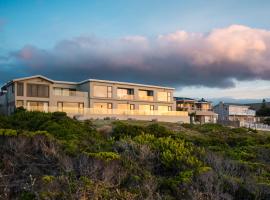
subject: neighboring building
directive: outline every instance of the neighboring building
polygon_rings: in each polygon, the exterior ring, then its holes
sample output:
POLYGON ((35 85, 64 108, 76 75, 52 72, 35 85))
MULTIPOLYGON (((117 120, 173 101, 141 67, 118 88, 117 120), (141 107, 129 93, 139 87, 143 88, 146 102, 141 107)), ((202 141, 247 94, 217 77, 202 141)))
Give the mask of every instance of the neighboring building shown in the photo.
POLYGON ((256 116, 255 118, 256 112, 257 111, 250 109, 250 106, 238 104, 225 103, 221 102, 219 104, 214 107, 214 111, 218 114, 218 122, 225 125, 230 125, 238 127, 242 126, 246 126, 246 124, 252 124, 256 122, 256 116))
POLYGON ((0 103, 2 113, 9 115, 14 112, 16 107, 23 107, 30 111, 34 110, 47 112, 62 111, 67 113, 71 116, 75 116, 82 119, 91 118, 103 118, 107 117, 119 119, 125 119, 152 120, 176 122, 189 122, 188 113, 184 111, 178 113, 175 109, 175 103, 173 99, 174 88, 140 84, 121 82, 102 80, 91 79, 80 82, 55 81, 40 75, 11 80, 1 88, 0 103))
POLYGON ((197 100, 189 98, 179 97, 175 97, 176 105, 176 110, 179 111, 188 111, 190 118, 191 123, 193 123, 193 122, 202 124, 207 123, 216 123, 217 121, 217 114, 213 112, 212 107, 212 103, 203 99, 199 100, 197 100))

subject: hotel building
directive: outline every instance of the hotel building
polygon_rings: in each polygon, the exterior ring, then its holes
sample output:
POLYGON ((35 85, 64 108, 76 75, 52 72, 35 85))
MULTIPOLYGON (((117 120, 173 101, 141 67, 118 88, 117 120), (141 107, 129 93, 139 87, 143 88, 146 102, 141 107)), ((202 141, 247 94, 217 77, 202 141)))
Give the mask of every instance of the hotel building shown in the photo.
POLYGON ((57 111, 65 112, 70 116, 74 116, 80 119, 96 119, 111 118, 125 120, 125 119, 152 120, 174 122, 189 122, 188 112, 184 111, 176 111, 175 106, 175 102, 173 98, 174 88, 123 82, 90 79, 80 82, 76 82, 56 81, 40 75, 15 79, 2 86, 0 94, 0 113, 10 115, 19 107, 23 107, 30 111, 54 112, 57 111))

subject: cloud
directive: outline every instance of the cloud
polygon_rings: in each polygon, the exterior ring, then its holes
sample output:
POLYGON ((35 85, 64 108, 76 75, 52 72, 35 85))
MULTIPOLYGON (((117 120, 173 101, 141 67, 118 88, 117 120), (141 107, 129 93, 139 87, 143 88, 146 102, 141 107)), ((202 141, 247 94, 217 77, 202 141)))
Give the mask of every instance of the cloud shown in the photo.
POLYGON ((253 80, 257 79, 270 80, 270 31, 266 30, 252 28, 240 25, 234 25, 227 27, 213 30, 208 33, 192 33, 181 30, 171 33, 158 36, 154 38, 149 38, 142 36, 129 36, 118 39, 109 40, 92 37, 79 37, 69 40, 64 40, 56 44, 53 49, 44 49, 29 45, 11 54, 16 66, 24 66, 23 71, 28 74, 43 74, 53 78, 69 80, 80 80, 88 78, 95 78, 166 85, 178 87, 185 86, 200 86, 225 88, 234 86, 234 80, 253 80))

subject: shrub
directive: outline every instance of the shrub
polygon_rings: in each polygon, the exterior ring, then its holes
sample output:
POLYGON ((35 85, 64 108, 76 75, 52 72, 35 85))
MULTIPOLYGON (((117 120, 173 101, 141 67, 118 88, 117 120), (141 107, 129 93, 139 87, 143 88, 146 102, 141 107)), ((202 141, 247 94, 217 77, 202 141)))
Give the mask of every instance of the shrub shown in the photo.
POLYGON ((91 153, 83 152, 87 155, 91 157, 95 157, 94 158, 106 161, 118 160, 120 159, 120 155, 118 153, 112 152, 103 152, 91 153))

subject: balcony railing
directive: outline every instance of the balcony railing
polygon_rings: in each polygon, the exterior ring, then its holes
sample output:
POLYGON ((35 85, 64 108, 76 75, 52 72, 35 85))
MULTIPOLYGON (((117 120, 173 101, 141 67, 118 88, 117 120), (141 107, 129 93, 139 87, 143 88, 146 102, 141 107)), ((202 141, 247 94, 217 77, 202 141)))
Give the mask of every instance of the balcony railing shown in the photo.
POLYGON ((139 99, 142 100, 149 101, 153 101, 154 99, 154 97, 152 96, 139 96, 139 99))
POLYGON ((129 100, 133 100, 134 99, 134 95, 118 95, 117 97, 120 99, 129 100))
POLYGON ((74 91, 70 91, 59 93, 58 93, 54 91, 54 96, 64 96, 62 97, 66 96, 79 97, 88 97, 88 92, 74 91))
POLYGON ((87 108, 69 107, 65 107, 61 108, 49 106, 50 107, 36 106, 28 106, 26 109, 30 111, 52 112, 60 111, 62 112, 66 112, 67 114, 78 115, 129 115, 133 116, 138 115, 143 115, 164 116, 188 116, 188 112, 184 111, 162 111, 154 110, 150 111, 146 110, 136 110, 116 109, 109 109, 91 108, 87 108))
POLYGON ((181 108, 177 108, 180 109, 183 111, 193 112, 198 111, 213 111, 213 109, 199 108, 190 108, 185 107, 181 108))

